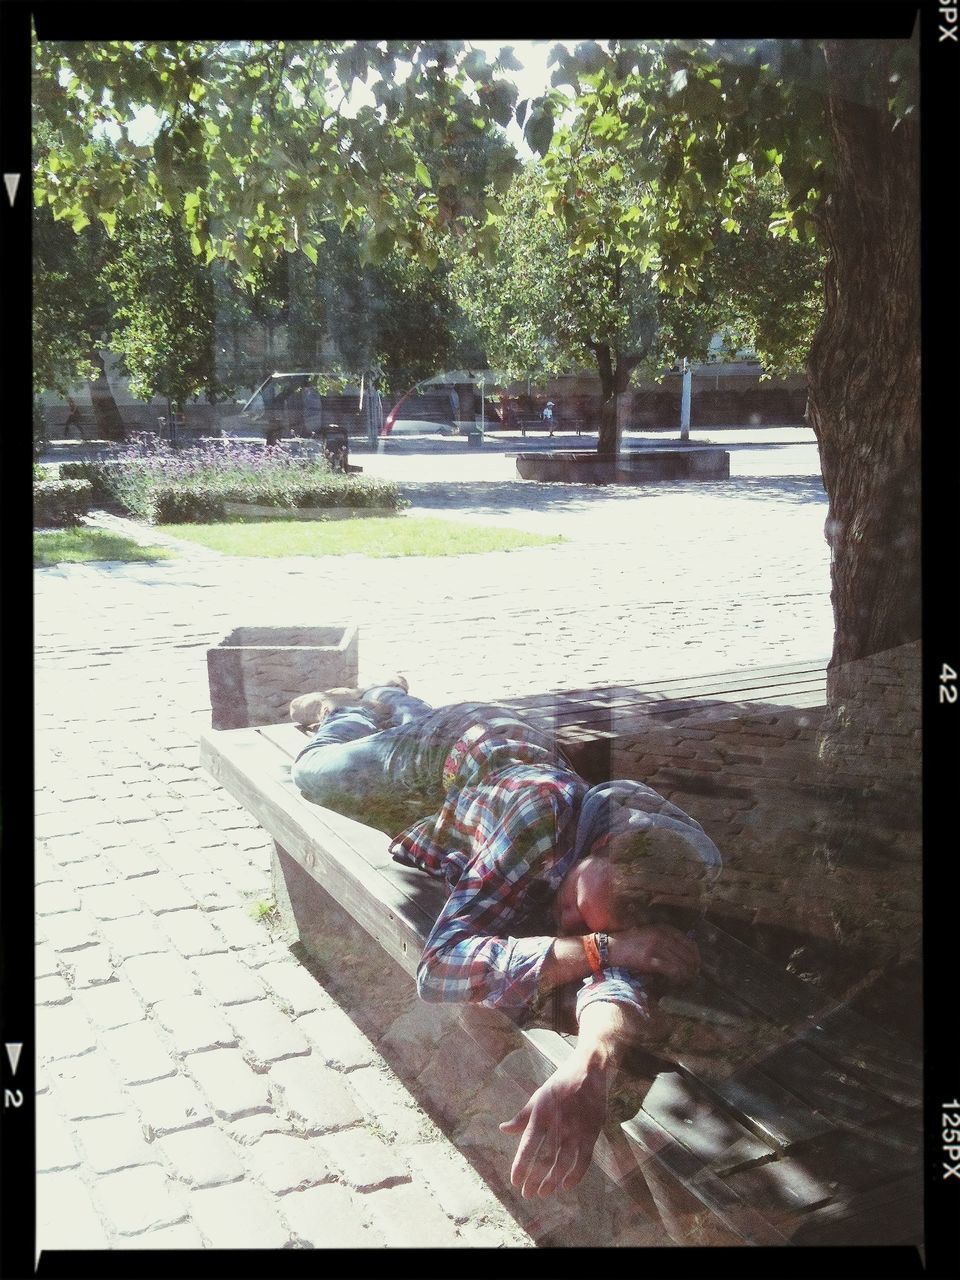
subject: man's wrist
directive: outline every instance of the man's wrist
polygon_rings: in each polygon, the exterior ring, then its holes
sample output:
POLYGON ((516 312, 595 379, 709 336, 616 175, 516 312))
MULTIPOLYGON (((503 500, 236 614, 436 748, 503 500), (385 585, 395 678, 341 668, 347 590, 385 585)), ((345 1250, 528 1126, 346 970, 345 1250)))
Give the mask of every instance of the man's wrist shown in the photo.
POLYGON ((581 937, 581 942, 591 971, 594 977, 599 979, 610 966, 609 950, 610 946, 610 937, 606 932, 598 931, 581 937))

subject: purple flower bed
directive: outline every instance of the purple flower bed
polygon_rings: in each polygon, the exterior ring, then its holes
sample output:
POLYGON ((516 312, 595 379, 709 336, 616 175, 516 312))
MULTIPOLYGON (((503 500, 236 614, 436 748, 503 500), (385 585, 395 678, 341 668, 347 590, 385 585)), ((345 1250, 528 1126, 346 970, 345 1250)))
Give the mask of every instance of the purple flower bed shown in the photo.
POLYGON ((326 459, 295 456, 278 447, 266 447, 238 441, 217 441, 177 451, 150 433, 133 437, 112 462, 70 464, 70 475, 92 481, 95 492, 111 497, 133 514, 154 523, 208 522, 225 519, 225 503, 252 503, 291 509, 310 507, 376 507, 399 511, 405 504, 394 484, 333 471, 326 459))

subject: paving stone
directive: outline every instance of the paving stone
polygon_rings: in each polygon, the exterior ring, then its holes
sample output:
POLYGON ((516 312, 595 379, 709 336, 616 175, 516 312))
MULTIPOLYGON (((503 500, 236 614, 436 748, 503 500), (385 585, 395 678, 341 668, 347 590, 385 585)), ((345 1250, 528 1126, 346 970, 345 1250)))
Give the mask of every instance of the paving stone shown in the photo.
POLYGON ((45 942, 36 944, 35 948, 34 975, 36 979, 55 975, 60 972, 60 965, 57 955, 49 944, 45 942))
POLYGON ((143 1001, 150 1007, 160 1001, 186 997, 195 994, 198 984, 195 974, 180 957, 168 951, 164 954, 153 954, 131 957, 122 964, 122 972, 143 1001))
POLYGON ((86 1054, 95 1047, 96 1041, 94 1032, 89 1021, 72 1001, 65 1005, 40 1007, 36 1012, 36 1030, 38 1055, 41 1062, 55 1061, 86 1054))
POLYGON ((248 1147, 258 1142, 267 1134, 298 1134, 300 1130, 295 1122, 282 1116, 275 1111, 257 1113, 230 1121, 223 1121, 223 1131, 233 1140, 242 1146, 248 1147))
POLYGON ((94 1184, 93 1195, 103 1213, 121 1236, 132 1235, 186 1221, 188 1217, 186 1205, 179 1195, 175 1184, 161 1167, 148 1165, 124 1170, 120 1172, 101 1175, 94 1184))
POLYGON ((167 1159, 176 1178, 194 1187, 216 1186, 238 1180, 244 1176, 245 1170, 238 1156, 237 1146, 212 1124, 203 1127, 170 1134, 158 1140, 158 1145, 167 1159))
POLYGON ((186 910, 168 912, 158 917, 158 925, 170 938, 179 953, 186 957, 215 954, 228 951, 228 945, 223 937, 198 908, 194 907, 186 910))
POLYGON ((367 1038, 341 1008, 332 1006, 306 1015, 297 1019, 296 1025, 310 1040, 327 1063, 343 1071, 349 1071, 381 1061, 380 1056, 367 1038))
POLYGON ((80 1165, 81 1160, 72 1136, 72 1132, 52 1107, 49 1090, 38 1102, 36 1110, 36 1169, 38 1173, 74 1168, 80 1165))
POLYGON ((53 1104, 65 1119, 74 1121, 124 1113, 130 1107, 130 1099, 124 1092, 109 1060, 98 1050, 81 1057, 66 1059, 56 1063, 53 1068, 51 1093, 53 1104))
POLYGON ((98 844, 84 834, 77 833, 63 836, 50 836, 38 841, 38 848, 42 847, 62 866, 85 862, 99 854, 100 850, 98 844))
POLYGON ((204 1246, 203 1238, 193 1225, 183 1222, 172 1226, 150 1230, 138 1235, 123 1238, 122 1249, 127 1250, 179 1250, 188 1251, 201 1250, 204 1246))
POLYGON ((394 1148, 380 1137, 363 1128, 356 1128, 337 1134, 328 1135, 316 1140, 333 1170, 341 1181, 359 1192, 369 1192, 411 1180, 411 1174, 407 1165, 394 1148))
POLYGON ((354 1098, 336 1073, 312 1055, 305 1057, 290 1058, 274 1064, 269 1071, 270 1085, 278 1085, 281 1091, 283 1111, 305 1124, 308 1128, 320 1131, 335 1130, 357 1124, 362 1118, 354 1098))
POLYGON ((38 1174, 36 1181, 36 1251, 105 1249, 111 1247, 111 1239, 87 1188, 76 1172, 50 1172, 38 1174))
POLYGON ((447 1248, 461 1243, 455 1224, 437 1205, 429 1189, 408 1182, 387 1187, 375 1193, 375 1218, 377 1229, 383 1235, 388 1248, 447 1248))
POLYGON ((262 999, 266 992, 266 987, 242 960, 231 954, 193 956, 190 962, 198 978, 202 990, 212 999, 225 1007, 262 999))
POLYGON ((247 910, 235 907, 216 912, 211 922, 222 936, 229 947, 237 949, 261 945, 269 936, 264 925, 251 917, 247 910))
POLYGON ((138 915, 143 911, 142 902, 130 891, 126 884, 115 884, 106 886, 94 886, 82 891, 81 900, 84 910, 88 911, 99 920, 111 920, 138 915))
POLYGON ((216 1249, 279 1249, 289 1245, 291 1234, 278 1213, 274 1197, 252 1182, 246 1180, 219 1187, 199 1190, 188 1195, 191 1218, 206 1240, 209 1247, 216 1249))
POLYGON ((55 880, 54 882, 37 884, 35 888, 35 910, 37 915, 44 916, 76 911, 78 897, 71 887, 55 880))
POLYGON ((115 959, 119 961, 132 957, 163 952, 169 950, 169 939, 158 927, 154 917, 146 913, 115 920, 101 922, 100 930, 115 959))
MULTIPOLYGON (((95 856, 66 864, 60 868, 61 876, 64 882, 70 884, 79 889, 115 883, 117 876, 116 868, 108 861, 103 853, 98 851, 95 856)), ((76 906, 75 897, 72 906, 76 906)))
POLYGON ((64 1005, 72 999, 72 991, 65 979, 60 974, 53 974, 48 976, 37 978, 34 985, 35 993, 35 1003, 39 1006, 64 1005))
MULTIPOLYGON (((157 865, 174 876, 200 876, 200 874, 209 873, 212 868, 205 850, 187 842, 179 832, 170 831, 170 843, 157 852, 157 865)), ((189 814, 183 814, 180 809, 165 815, 165 818, 188 818, 189 814)), ((177 800, 176 804, 183 804, 183 800, 177 800)))
POLYGON ((297 1016, 330 1006, 330 1002, 315 979, 301 966, 291 959, 289 962, 270 963, 260 968, 258 972, 270 985, 280 998, 282 1004, 289 1006, 292 1012, 297 1016))
POLYGON ((261 999, 238 1005, 229 1006, 224 1012, 239 1037, 241 1051, 248 1060, 264 1065, 290 1057, 304 1055, 310 1053, 310 1044, 289 1016, 282 1014, 270 999, 261 999))
POLYGON ((153 1009, 157 1020, 169 1033, 175 1050, 181 1054, 233 1046, 237 1044, 236 1036, 217 1006, 211 1001, 201 996, 181 996, 157 1002, 153 1009))
POLYGON ((272 1110, 266 1075, 254 1072, 236 1049, 217 1049, 202 1053, 191 1054, 185 1060, 185 1066, 197 1081, 216 1114, 227 1120, 233 1120, 249 1114, 272 1110))
POLYGON ((376 1228, 376 1205, 370 1203, 340 1184, 328 1183, 284 1196, 280 1208, 288 1224, 305 1245, 318 1249, 377 1249, 386 1247, 386 1241, 376 1228))
POLYGON ((37 815, 35 821, 35 833, 38 838, 43 839, 62 836, 68 836, 82 833, 89 822, 89 818, 85 818, 77 804, 69 806, 60 806, 52 812, 37 815))
POLYGON ((99 1040, 113 1062, 119 1079, 126 1084, 140 1084, 174 1075, 178 1072, 178 1063, 158 1034, 151 1020, 144 1020, 103 1033, 99 1040))
POLYGON ((254 1145, 243 1149, 243 1157, 249 1172, 272 1193, 281 1195, 334 1179, 333 1175, 325 1161, 316 1139, 280 1134, 268 1134, 254 1145))
MULTIPOLYGON (((160 860, 157 849, 164 847, 169 835, 158 823, 138 823, 125 828, 128 838, 124 844, 110 848, 110 857, 116 867, 116 874, 128 883, 157 872, 160 860)), ((129 887, 136 889, 132 882, 129 887)))
POLYGON ((70 983, 76 991, 114 981, 116 974, 109 948, 104 944, 65 954, 63 964, 70 983))
POLYGON ((129 1093, 142 1121, 156 1137, 212 1123, 210 1109, 195 1083, 181 1074, 141 1085, 130 1086, 129 1093))
POLYGON ((141 1021, 144 1016, 143 1008, 130 986, 120 978, 98 986, 86 988, 76 993, 76 999, 79 1006, 94 1025, 102 1030, 112 1029, 141 1021))
POLYGON ((182 887, 195 903, 205 911, 217 911, 235 906, 237 899, 237 891, 233 885, 226 883, 222 873, 213 871, 201 872, 194 870, 193 874, 181 875, 180 880, 182 887))
POLYGON ((76 1133, 84 1153, 86 1166, 99 1174, 107 1173, 141 1165, 161 1162, 156 1145, 146 1140, 142 1126, 135 1114, 128 1113, 81 1120, 76 1124, 76 1133))
POLYGON ((347 1081, 349 1089, 357 1098, 363 1113, 370 1118, 395 1141, 405 1145, 439 1139, 441 1133, 387 1066, 375 1065, 350 1072, 347 1081))
POLYGON ((43 937, 57 953, 69 952, 94 945, 98 942, 97 922, 87 911, 73 910, 68 912, 46 916, 38 920, 38 933, 42 929, 43 937))
POLYGON ((458 1223, 468 1222, 480 1216, 491 1205, 492 1192, 466 1160, 445 1141, 438 1141, 401 1146, 400 1153, 412 1172, 415 1182, 430 1189, 441 1209, 458 1223))
MULTIPOLYGON (((269 866, 259 867, 248 862, 234 862, 218 871, 224 881, 233 890, 235 902, 237 895, 250 896, 267 896, 271 891, 269 866)), ((248 851, 246 857, 253 858, 253 851, 248 851)))
POLYGON ((128 882, 132 891, 148 909, 156 914, 182 910, 194 907, 194 900, 182 888, 177 878, 165 872, 158 872, 154 875, 144 876, 128 882))

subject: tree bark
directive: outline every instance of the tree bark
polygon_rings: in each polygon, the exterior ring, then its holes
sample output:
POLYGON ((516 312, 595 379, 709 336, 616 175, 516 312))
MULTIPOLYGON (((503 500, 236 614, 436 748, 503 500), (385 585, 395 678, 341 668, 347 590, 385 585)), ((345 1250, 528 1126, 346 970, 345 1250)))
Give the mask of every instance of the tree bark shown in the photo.
POLYGON ((829 120, 835 163, 834 185, 819 218, 828 251, 824 318, 810 352, 809 370, 810 419, 817 436, 829 511, 825 533, 830 546, 835 638, 830 668, 916 640, 920 634, 920 405, 919 166, 917 126, 907 121, 896 126, 887 106, 891 56, 898 46, 895 42, 829 41, 823 44, 827 67, 829 120))
POLYGON ((597 450, 598 456, 613 459, 619 455, 621 435, 618 412, 620 397, 629 387, 632 372, 642 357, 633 354, 625 356, 618 352, 614 353, 609 346, 594 344, 593 349, 596 357, 601 386, 600 403, 600 423, 597 450))
POLYGON ((100 372, 96 380, 90 382, 91 407, 94 415, 97 437, 110 440, 121 440, 125 438, 125 428, 106 373, 105 363, 101 354, 96 351, 91 354, 91 361, 99 367, 100 372))

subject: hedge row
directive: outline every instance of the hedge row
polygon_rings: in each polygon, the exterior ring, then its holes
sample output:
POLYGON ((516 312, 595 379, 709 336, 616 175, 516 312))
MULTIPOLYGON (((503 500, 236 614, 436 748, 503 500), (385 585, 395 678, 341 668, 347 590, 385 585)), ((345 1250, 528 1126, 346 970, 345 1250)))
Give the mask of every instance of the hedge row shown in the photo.
POLYGON ((288 509, 349 507, 400 510, 407 504, 394 484, 366 477, 318 470, 300 471, 286 467, 271 471, 224 474, 191 474, 173 477, 133 464, 114 462, 80 462, 61 465, 61 475, 82 478, 93 486, 94 501, 116 501, 134 515, 153 523, 196 523, 226 520, 225 504, 247 503, 288 509))
POLYGON ((93 488, 89 481, 78 479, 33 481, 34 527, 38 528, 75 526, 80 523, 80 517, 89 510, 93 500, 93 488))

